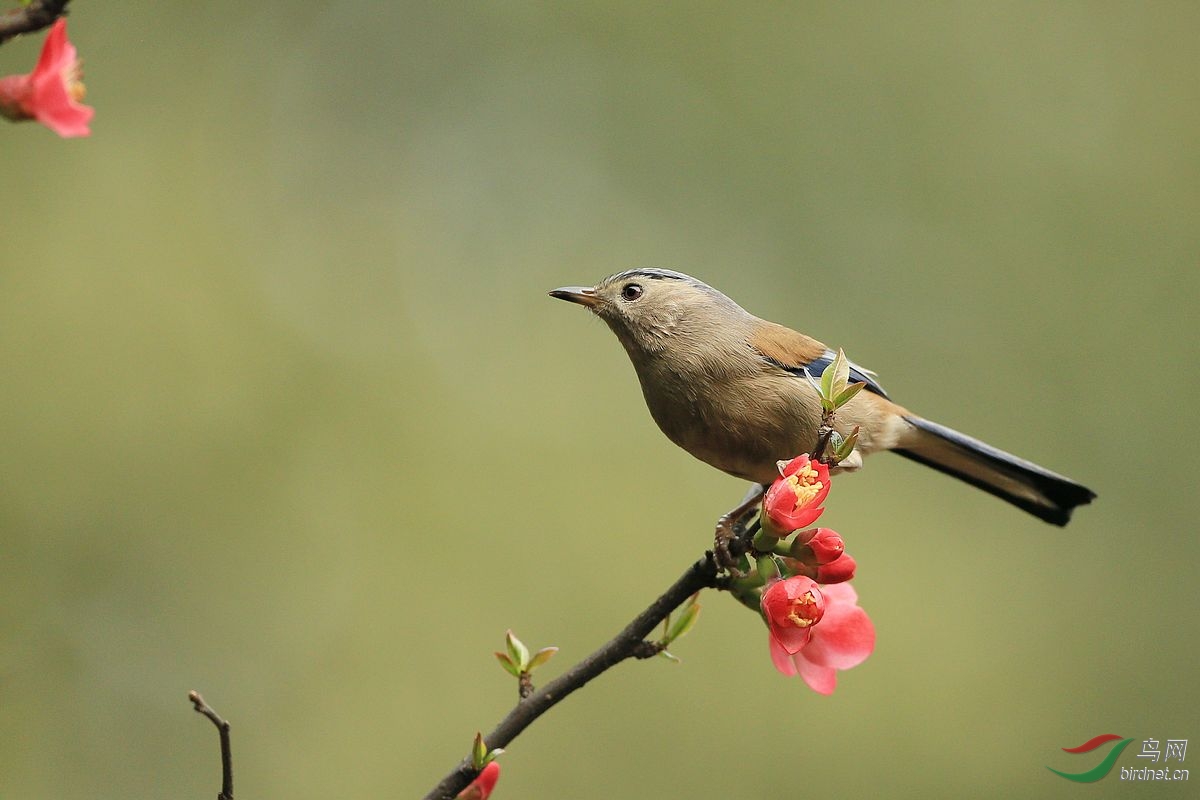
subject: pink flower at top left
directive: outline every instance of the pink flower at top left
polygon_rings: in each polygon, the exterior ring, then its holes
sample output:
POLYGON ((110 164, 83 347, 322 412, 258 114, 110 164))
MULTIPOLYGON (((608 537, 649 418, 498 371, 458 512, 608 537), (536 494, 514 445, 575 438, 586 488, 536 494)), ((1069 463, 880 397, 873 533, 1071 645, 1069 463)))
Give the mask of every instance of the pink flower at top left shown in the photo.
POLYGON ((34 70, 29 74, 0 77, 0 114, 11 120, 36 120, 64 138, 90 136, 89 123, 94 114, 94 109, 81 103, 85 93, 80 64, 76 49, 67 38, 66 20, 59 18, 51 27, 34 70))

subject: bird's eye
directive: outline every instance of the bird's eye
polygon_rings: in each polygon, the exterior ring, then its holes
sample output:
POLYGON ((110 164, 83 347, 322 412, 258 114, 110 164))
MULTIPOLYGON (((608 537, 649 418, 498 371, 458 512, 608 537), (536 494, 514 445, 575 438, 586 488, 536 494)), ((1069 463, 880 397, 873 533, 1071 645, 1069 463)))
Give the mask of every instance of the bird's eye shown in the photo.
POLYGON ((634 301, 641 297, 644 291, 641 285, 634 283, 626 284, 621 291, 622 298, 627 301, 634 301))

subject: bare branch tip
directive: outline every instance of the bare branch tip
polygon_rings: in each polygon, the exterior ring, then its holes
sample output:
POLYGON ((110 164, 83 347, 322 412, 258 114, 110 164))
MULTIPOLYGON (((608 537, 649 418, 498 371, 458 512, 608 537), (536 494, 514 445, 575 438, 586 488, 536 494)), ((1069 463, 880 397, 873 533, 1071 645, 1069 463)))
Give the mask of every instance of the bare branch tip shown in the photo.
POLYGON ((0 13, 0 44, 18 35, 37 31, 50 26, 58 18, 67 14, 66 6, 70 0, 33 0, 22 7, 0 13))

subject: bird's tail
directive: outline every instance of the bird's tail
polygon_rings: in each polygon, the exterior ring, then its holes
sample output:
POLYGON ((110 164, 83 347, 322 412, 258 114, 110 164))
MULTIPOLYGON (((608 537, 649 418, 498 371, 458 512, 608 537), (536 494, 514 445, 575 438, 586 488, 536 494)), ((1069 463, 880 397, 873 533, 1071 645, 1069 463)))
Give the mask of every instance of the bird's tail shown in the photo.
POLYGON ((1091 502, 1097 496, 1091 490, 1069 479, 954 430, 909 414, 905 418, 915 429, 894 452, 962 480, 994 495, 1050 523, 1061 526, 1066 525, 1074 508, 1091 502))

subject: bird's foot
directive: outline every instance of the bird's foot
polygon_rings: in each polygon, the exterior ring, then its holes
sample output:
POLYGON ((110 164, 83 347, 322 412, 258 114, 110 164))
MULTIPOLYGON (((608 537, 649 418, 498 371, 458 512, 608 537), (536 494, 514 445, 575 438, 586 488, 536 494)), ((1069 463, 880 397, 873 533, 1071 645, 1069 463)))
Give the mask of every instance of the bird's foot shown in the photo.
POLYGON ((746 551, 741 539, 745 531, 747 519, 756 508, 764 492, 764 487, 758 484, 753 484, 745 497, 739 505, 719 518, 716 527, 714 541, 714 554, 719 567, 735 577, 743 577, 744 573, 738 568, 739 556, 746 551))

